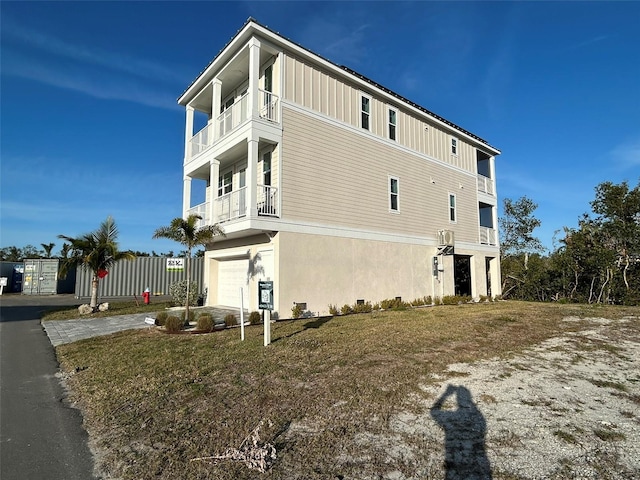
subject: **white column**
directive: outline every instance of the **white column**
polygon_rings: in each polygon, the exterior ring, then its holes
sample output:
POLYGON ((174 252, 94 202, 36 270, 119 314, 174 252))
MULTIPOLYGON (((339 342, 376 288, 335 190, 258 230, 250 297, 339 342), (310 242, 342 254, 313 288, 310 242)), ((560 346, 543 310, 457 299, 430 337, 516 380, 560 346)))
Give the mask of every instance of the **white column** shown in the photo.
POLYGON ((218 222, 215 216, 215 206, 217 198, 218 191, 219 173, 219 160, 212 160, 210 164, 210 199, 208 207, 208 213, 209 223, 212 225, 218 222))
POLYGON ((260 53, 260 41, 254 37, 249 42, 249 84, 248 88, 249 102, 249 117, 256 119, 259 115, 259 93, 258 89, 259 81, 260 53))
POLYGON ((186 163, 191 159, 192 153, 192 147, 190 141, 194 134, 193 130, 194 120, 194 108, 190 106, 186 106, 186 114, 185 137, 185 156, 184 163, 186 163))
POLYGON ((259 142, 256 140, 250 139, 248 140, 247 171, 246 173, 247 177, 247 194, 248 218, 256 218, 258 214, 257 209, 257 175, 258 153, 258 146, 259 142))
POLYGON ((187 212, 190 208, 191 196, 191 181, 192 181, 191 177, 185 176, 183 182, 183 218, 187 218, 187 212))
MULTIPOLYGON (((212 138, 214 141, 218 139, 220 135, 220 126, 218 123, 218 118, 220 114, 221 102, 221 81, 216 77, 212 82, 212 123, 211 121, 213 131, 212 134, 212 138)), ((217 188, 217 183, 215 184, 216 188, 217 188)))

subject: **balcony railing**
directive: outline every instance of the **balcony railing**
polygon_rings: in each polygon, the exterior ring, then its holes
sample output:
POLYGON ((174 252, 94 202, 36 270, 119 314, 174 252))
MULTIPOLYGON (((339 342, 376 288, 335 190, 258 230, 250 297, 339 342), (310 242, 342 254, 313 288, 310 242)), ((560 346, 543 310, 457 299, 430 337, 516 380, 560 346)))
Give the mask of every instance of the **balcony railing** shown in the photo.
POLYGON ((495 195, 495 188, 493 179, 487 177, 483 175, 477 175, 477 181, 478 191, 485 193, 489 195, 495 195))
POLYGON ((214 214, 217 221, 219 223, 239 218, 246 215, 246 187, 243 187, 237 190, 227 193, 215 199, 214 210, 214 214))
POLYGON ((190 208, 187 212, 188 215, 194 214, 198 215, 203 218, 197 222, 196 227, 199 228, 206 225, 210 225, 208 211, 209 203, 205 202, 190 208))
POLYGON ((278 96, 270 92, 263 90, 259 90, 259 100, 260 110, 259 114, 261 118, 277 123, 279 122, 278 115, 278 96))
POLYGON ((497 233, 495 229, 489 227, 485 227, 481 226, 479 229, 480 243, 486 245, 490 245, 494 246, 497 245, 497 233))
MULTIPOLYGON (((222 223, 247 216, 247 186, 218 197, 214 201, 214 221, 218 223, 222 223)), ((277 206, 277 188, 269 186, 258 185, 257 190, 257 208, 259 216, 265 216, 278 217, 277 206)), ((208 202, 197 206, 190 209, 188 213, 197 213, 204 217, 199 211, 208 209, 208 202)), ((208 219, 206 224, 209 224, 208 219)))
MULTIPOLYGON (((248 94, 245 94, 216 118, 215 122, 206 126, 190 139, 191 147, 191 156, 192 158, 204 151, 226 135, 234 130, 249 118, 249 107, 248 94)), ((267 91, 259 90, 259 117, 275 123, 279 123, 279 99, 277 95, 267 91)))

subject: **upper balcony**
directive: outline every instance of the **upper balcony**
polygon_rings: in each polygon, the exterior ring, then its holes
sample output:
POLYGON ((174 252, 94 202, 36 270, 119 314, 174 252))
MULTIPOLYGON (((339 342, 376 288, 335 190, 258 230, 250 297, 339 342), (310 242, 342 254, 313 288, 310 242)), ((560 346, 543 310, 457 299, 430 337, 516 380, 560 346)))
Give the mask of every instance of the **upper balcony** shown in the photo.
MULTIPOLYGON (((243 187, 214 199, 212 206, 209 202, 205 202, 190 208, 186 214, 196 214, 203 218, 198 223, 198 227, 216 223, 223 224, 247 217, 248 210, 247 206, 247 187, 243 187)), ((278 218, 278 188, 267 185, 257 185, 257 212, 259 217, 269 217, 278 218)))
MULTIPOLYGON (((190 144, 190 157, 185 159, 187 162, 194 158, 209 148, 245 123, 249 118, 250 113, 248 93, 244 93, 235 103, 225 110, 214 120, 197 133, 189 140, 190 144)), ((279 97, 271 92, 259 89, 259 103, 260 107, 258 111, 259 118, 276 124, 280 124, 279 111, 279 97)))
POLYGON ((485 176, 481 174, 477 174, 477 185, 478 191, 484 193, 488 195, 495 196, 496 192, 495 191, 495 184, 494 180, 485 176))

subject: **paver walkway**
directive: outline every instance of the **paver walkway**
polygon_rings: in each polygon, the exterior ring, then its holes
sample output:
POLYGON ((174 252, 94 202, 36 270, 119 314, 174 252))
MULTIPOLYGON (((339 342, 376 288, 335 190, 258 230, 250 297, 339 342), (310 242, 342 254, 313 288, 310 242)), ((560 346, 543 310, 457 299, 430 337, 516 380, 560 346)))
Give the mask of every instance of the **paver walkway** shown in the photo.
MULTIPOLYGON (((126 330, 145 328, 156 328, 144 322, 146 317, 155 318, 155 313, 149 313, 122 315, 110 317, 41 321, 42 325, 53 346, 57 346, 89 338, 107 335, 126 330)), ((239 310, 223 307, 191 307, 195 311, 206 311, 213 314, 214 320, 223 319, 227 314, 232 313, 239 317, 239 310)))

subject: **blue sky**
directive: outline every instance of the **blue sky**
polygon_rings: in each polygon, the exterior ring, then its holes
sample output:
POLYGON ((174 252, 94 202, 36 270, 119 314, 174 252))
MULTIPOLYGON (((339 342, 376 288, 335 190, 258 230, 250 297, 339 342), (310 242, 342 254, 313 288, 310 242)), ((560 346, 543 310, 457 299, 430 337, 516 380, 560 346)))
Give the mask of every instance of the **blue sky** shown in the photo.
POLYGON ((0 247, 55 242, 55 253, 62 246, 57 234, 76 236, 96 228, 110 214, 120 226, 120 248, 147 251, 181 250, 174 242, 150 239, 155 229, 181 214, 184 109, 177 105, 176 99, 250 16, 279 33, 338 64, 344 64, 481 137, 504 152, 496 159, 499 199, 527 196, 539 204, 536 215, 543 223, 536 233, 546 246, 551 248, 555 231, 575 226, 582 213, 589 212, 595 186, 603 181, 639 183, 640 170, 640 2, 205 2, 1 2, 0 247))

